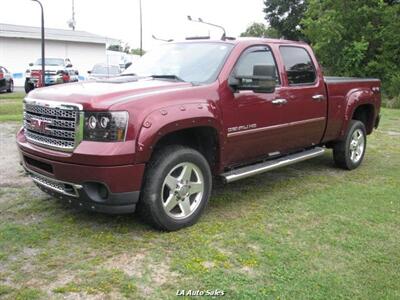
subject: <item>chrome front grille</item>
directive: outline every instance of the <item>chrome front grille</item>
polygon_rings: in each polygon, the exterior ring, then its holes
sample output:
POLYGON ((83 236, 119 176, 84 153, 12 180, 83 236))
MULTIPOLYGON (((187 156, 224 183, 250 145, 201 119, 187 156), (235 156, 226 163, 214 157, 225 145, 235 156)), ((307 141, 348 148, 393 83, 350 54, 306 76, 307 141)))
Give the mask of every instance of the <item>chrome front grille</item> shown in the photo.
POLYGON ((79 143, 82 139, 82 131, 83 113, 81 105, 77 104, 61 103, 50 101, 28 99, 24 99, 24 130, 27 140, 32 143, 47 148, 64 151, 72 151, 79 143))
POLYGON ((50 116, 55 117, 57 117, 75 119, 77 115, 78 112, 73 110, 64 110, 60 108, 62 107, 50 107, 44 106, 46 102, 40 102, 36 101, 37 104, 35 104, 25 103, 25 110, 32 113, 37 114, 50 116))
POLYGON ((73 129, 75 128, 75 121, 69 121, 58 119, 51 118, 45 117, 38 117, 36 113, 36 115, 26 112, 25 113, 25 119, 29 121, 33 118, 39 119, 47 121, 52 121, 54 127, 64 128, 73 129))

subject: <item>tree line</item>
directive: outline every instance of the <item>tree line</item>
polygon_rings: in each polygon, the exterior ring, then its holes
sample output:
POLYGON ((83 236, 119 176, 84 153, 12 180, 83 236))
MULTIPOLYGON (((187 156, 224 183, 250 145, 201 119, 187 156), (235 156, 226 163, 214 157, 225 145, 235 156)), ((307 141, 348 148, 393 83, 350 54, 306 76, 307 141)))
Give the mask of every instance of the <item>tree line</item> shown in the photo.
POLYGON ((127 44, 123 45, 119 44, 113 44, 108 46, 107 50, 122 52, 124 52, 128 54, 141 55, 145 54, 145 52, 146 51, 142 50, 142 54, 140 48, 132 48, 127 44))
POLYGON ((266 23, 252 23, 240 36, 283 38, 293 40, 301 40, 311 44, 324 70, 325 75, 365 77, 381 78, 386 105, 394 107, 400 107, 400 0, 265 0, 264 8, 266 23))

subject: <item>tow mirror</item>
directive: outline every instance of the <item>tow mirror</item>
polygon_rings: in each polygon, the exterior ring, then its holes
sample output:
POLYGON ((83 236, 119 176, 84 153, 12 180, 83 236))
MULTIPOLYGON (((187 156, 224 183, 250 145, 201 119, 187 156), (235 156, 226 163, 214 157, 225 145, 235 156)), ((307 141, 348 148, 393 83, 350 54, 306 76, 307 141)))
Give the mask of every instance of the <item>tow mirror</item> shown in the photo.
POLYGON ((251 90, 255 92, 266 93, 271 93, 275 91, 276 83, 276 70, 274 65, 255 65, 253 68, 253 75, 250 76, 237 74, 229 78, 229 85, 235 90, 251 90))

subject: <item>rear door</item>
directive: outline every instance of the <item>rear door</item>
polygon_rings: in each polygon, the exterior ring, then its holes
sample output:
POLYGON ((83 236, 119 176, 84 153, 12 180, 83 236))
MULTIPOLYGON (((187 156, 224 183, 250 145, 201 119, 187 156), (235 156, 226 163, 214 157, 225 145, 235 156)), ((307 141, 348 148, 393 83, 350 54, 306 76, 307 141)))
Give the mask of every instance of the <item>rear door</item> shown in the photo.
POLYGON ((281 150, 284 151, 289 151, 311 146, 316 145, 321 141, 326 126, 327 104, 327 97, 323 78, 321 72, 317 73, 317 62, 313 60, 306 48, 298 46, 285 46, 278 47, 284 65, 286 76, 283 89, 283 96, 287 101, 282 107, 281 111, 282 117, 282 121, 285 125, 286 129, 283 136, 286 141, 281 150))

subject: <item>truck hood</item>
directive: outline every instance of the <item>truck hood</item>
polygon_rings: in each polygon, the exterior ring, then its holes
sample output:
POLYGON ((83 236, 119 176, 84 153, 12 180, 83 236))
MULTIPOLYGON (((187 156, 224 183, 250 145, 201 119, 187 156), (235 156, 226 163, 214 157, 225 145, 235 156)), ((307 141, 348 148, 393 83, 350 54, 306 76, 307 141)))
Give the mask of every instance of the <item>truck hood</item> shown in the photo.
POLYGON ((153 97, 160 94, 189 88, 193 86, 191 83, 162 80, 157 80, 149 78, 143 79, 138 79, 118 77, 119 78, 100 81, 90 81, 66 84, 56 85, 48 87, 35 89, 28 94, 27 98, 31 99, 55 101, 81 104, 85 110, 107 110, 113 105, 129 100, 130 101, 139 100, 148 97, 153 97))

